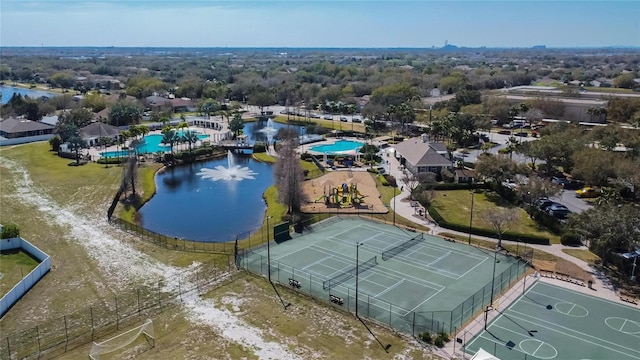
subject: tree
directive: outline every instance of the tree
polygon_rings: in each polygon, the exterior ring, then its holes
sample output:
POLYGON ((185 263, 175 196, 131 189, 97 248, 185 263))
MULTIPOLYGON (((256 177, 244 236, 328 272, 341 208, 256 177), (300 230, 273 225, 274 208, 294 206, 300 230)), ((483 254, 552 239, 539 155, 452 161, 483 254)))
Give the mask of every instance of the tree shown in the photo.
POLYGON ((49 140, 49 144, 51 145, 52 149, 52 151, 57 152, 58 152, 63 141, 62 140, 60 136, 56 135, 49 140))
POLYGON ((622 88, 632 89, 636 84, 634 80, 634 74, 632 73, 626 73, 618 76, 614 79, 613 83, 615 87, 622 88))
POLYGON ((138 176, 138 171, 137 156, 129 156, 125 168, 124 175, 122 181, 122 185, 124 189, 131 189, 131 198, 135 199, 137 195, 136 190, 136 180, 138 176))
POLYGON ((478 158, 475 169, 476 171, 481 177, 492 180, 498 184, 500 184, 506 180, 511 179, 518 174, 525 174, 528 172, 525 165, 520 165, 501 154, 498 154, 494 156, 483 156, 478 158))
POLYGON ((75 108, 68 111, 66 111, 61 114, 59 118, 58 124, 62 124, 66 123, 73 124, 79 128, 84 127, 88 125, 92 122, 93 116, 92 112, 84 108, 75 108))
POLYGON ((79 130, 78 126, 73 123, 70 123, 64 122, 62 123, 57 125, 57 132, 59 136, 60 136, 63 143, 68 141, 73 137, 79 137, 79 130))
POLYGON ((238 136, 240 132, 244 127, 244 121, 242 118, 240 113, 235 113, 232 119, 229 123, 229 130, 233 132, 236 137, 238 136))
POLYGON ((68 141, 69 147, 71 151, 75 152, 76 164, 77 165, 79 164, 80 156, 80 150, 86 147, 87 146, 86 141, 79 136, 72 136, 68 141))
POLYGON ((384 106, 395 105, 399 105, 410 101, 410 100, 418 95, 417 89, 407 83, 401 82, 376 88, 371 95, 371 100, 373 103, 380 104, 384 106))
POLYGON ((109 112, 108 118, 111 125, 117 126, 121 126, 135 124, 139 123, 142 118, 142 107, 138 104, 131 101, 125 100, 121 100, 114 104, 111 108, 109 112))
POLYGON ((291 137, 282 141, 278 153, 278 160, 275 166, 274 173, 278 189, 279 201, 286 206, 290 215, 294 216, 300 213, 301 203, 305 200, 302 190, 302 183, 304 180, 304 174, 300 164, 299 157, 296 152, 296 148, 298 143, 296 133, 296 137, 291 137))
POLYGON ((572 159, 575 164, 571 172, 572 176, 582 179, 588 184, 599 186, 607 185, 610 178, 616 177, 616 163, 619 156, 609 151, 604 151, 600 149, 590 148, 584 148, 574 153, 572 159))
POLYGON ((174 128, 168 126, 164 128, 163 127, 162 132, 161 132, 163 136, 161 142, 162 143, 170 146, 170 150, 173 155, 173 148, 175 144, 175 143, 179 141, 178 137, 177 132, 174 128))
POLYGON ((188 144, 189 152, 191 155, 192 149, 192 144, 196 144, 199 139, 196 132, 191 130, 186 130, 188 131, 184 131, 182 137, 183 141, 187 142, 188 144))
POLYGON ((545 178, 542 178, 536 175, 533 175, 528 178, 528 182, 525 184, 521 184, 518 188, 518 192, 522 198, 527 200, 531 206, 536 199, 543 198, 550 198, 555 196, 559 194, 562 190, 562 186, 558 184, 553 183, 545 178))
POLYGON ((275 103, 275 94, 270 90, 263 87, 257 87, 248 95, 248 101, 250 105, 258 106, 263 113, 264 107, 272 105, 275 103))
POLYGON ((601 204, 588 209, 569 218, 569 227, 589 240, 589 247, 594 253, 599 254, 602 260, 602 264, 606 266, 608 262, 612 259, 614 253, 628 252, 640 246, 640 211, 635 206, 627 204, 618 206, 619 205, 601 204))
POLYGON ((487 209, 482 215, 482 218, 489 223, 498 236, 498 242, 497 246, 500 250, 502 247, 501 243, 502 241, 502 235, 507 231, 509 227, 517 218, 517 213, 512 209, 506 208, 495 207, 487 209))

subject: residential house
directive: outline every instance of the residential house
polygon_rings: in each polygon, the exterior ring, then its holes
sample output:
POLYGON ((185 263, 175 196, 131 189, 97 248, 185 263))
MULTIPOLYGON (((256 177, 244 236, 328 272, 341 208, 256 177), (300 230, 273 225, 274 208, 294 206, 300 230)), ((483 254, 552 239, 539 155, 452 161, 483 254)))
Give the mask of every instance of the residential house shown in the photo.
POLYGON ((477 175, 474 169, 456 169, 455 172, 454 177, 454 181, 457 183, 467 183, 472 184, 476 182, 477 182, 477 175))
POLYGON ((424 133, 422 137, 415 137, 394 145, 396 155, 399 159, 401 164, 414 175, 431 172, 432 173, 440 174, 443 169, 452 169, 452 161, 444 156, 446 153, 446 146, 442 143, 430 143, 424 133))
POLYGON ((145 103, 147 108, 148 108, 152 111, 162 111, 169 108, 172 108, 171 100, 170 99, 155 95, 153 95, 145 98, 145 103))
POLYGON ((82 138, 86 141, 88 146, 94 146, 99 145, 99 139, 103 137, 107 137, 114 141, 120 136, 121 130, 117 127, 107 124, 99 122, 95 122, 80 129, 80 133, 82 138))
POLYGON ((8 139, 44 135, 49 135, 53 134, 54 126, 45 123, 19 118, 11 117, 0 122, 0 136, 8 139))
POLYGON ((197 109, 195 105, 191 99, 187 98, 175 98, 173 99, 169 99, 169 101, 172 107, 174 112, 192 112, 197 111, 197 109))

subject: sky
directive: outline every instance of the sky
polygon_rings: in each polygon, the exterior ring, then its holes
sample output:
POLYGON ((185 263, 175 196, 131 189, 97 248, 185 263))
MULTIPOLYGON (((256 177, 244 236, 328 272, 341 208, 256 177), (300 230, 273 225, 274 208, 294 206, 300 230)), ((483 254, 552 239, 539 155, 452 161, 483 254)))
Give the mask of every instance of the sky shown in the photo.
POLYGON ((421 48, 440 47, 446 43, 468 47, 530 47, 536 45, 559 47, 640 46, 640 0, 616 1, 554 1, 548 0, 526 1, 513 0, 491 1, 434 1, 426 0, 408 1, 386 0, 354 1, 350 0, 336 1, 308 0, 304 1, 209 1, 154 0, 54 1, 0 0, 0 46, 88 46, 147 47, 411 47, 421 48))

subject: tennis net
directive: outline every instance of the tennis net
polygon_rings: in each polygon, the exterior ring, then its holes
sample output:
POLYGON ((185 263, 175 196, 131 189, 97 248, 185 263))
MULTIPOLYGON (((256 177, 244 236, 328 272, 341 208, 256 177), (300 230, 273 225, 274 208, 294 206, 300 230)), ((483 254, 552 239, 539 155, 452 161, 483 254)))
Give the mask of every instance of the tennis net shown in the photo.
POLYGON ((326 290, 343 283, 354 277, 356 274, 356 270, 360 274, 370 269, 379 263, 377 261, 377 256, 375 256, 360 265, 358 267, 354 267, 323 282, 323 289, 326 290))
POLYGON ((419 234, 409 240, 408 240, 393 247, 388 250, 382 252, 382 259, 385 261, 399 254, 405 250, 415 245, 424 240, 424 233, 419 233, 419 234))

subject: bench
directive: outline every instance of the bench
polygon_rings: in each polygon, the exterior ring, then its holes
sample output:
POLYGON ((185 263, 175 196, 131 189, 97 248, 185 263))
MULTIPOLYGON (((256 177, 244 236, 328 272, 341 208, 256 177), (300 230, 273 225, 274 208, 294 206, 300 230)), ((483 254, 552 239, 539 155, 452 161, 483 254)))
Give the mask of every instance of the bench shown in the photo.
POLYGON ((301 287, 301 286, 300 282, 294 279, 290 278, 289 279, 289 285, 294 288, 300 289, 301 287))
POLYGON ((624 302, 630 303, 631 304, 638 305, 638 302, 636 298, 632 296, 627 294, 621 293, 620 295, 620 299, 624 302))
POLYGON ((342 306, 344 302, 342 298, 339 297, 334 295, 330 295, 330 301, 335 304, 342 306))

